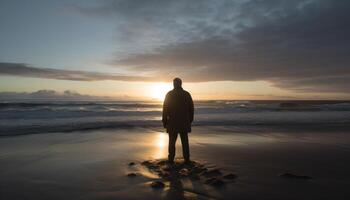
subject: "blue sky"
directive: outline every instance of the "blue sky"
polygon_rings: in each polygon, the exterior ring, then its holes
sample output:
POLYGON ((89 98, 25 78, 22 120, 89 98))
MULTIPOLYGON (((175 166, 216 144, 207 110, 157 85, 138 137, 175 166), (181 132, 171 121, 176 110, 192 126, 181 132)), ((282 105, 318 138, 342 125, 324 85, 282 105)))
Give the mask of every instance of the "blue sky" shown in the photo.
MULTIPOLYGON (((113 41, 113 34, 115 31, 111 21, 97 18, 92 18, 86 17, 72 10, 69 6, 74 4, 74 1, 15 1, 0 1, 0 24, 1 28, 0 47, 0 57, 1 61, 10 62, 18 62, 29 63, 35 66, 69 69, 80 69, 82 68, 94 70, 98 67, 102 66, 101 61, 106 60, 108 55, 112 54, 116 45, 113 41)), ((77 4, 86 4, 87 1, 75 1, 77 4)))

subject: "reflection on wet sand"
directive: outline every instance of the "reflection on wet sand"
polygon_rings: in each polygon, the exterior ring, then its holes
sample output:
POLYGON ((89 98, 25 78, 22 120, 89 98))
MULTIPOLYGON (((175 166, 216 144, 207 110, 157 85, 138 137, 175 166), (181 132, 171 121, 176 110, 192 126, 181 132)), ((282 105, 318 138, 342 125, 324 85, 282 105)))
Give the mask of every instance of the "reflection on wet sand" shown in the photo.
MULTIPOLYGON (((265 136, 264 134, 248 134, 244 132, 241 133, 237 132, 234 134, 224 134, 227 132, 221 131, 219 135, 217 130, 208 128, 204 132, 199 134, 195 131, 189 135, 190 149, 200 146, 211 145, 211 144, 216 145, 239 146, 256 145, 263 145, 269 143, 277 142, 279 139, 279 137, 270 137, 269 135, 265 136)), ((156 131, 151 131, 146 133, 140 134, 137 136, 138 140, 132 140, 129 145, 134 146, 139 145, 143 145, 147 148, 147 152, 138 152, 140 157, 140 158, 151 159, 158 159, 167 158, 168 150, 168 134, 164 132, 156 131), (140 141, 144 141, 141 144, 140 141)), ((176 146, 176 157, 182 157, 181 147, 181 143, 178 139, 176 146)))
POLYGON ((153 141, 152 143, 154 147, 153 150, 152 157, 156 159, 165 158, 167 154, 167 149, 168 137, 166 133, 158 132, 160 133, 155 134, 154 138, 153 136, 153 141))
MULTIPOLYGON (((177 175, 172 175, 171 177, 165 180, 165 190, 157 191, 162 193, 161 197, 168 199, 206 199, 222 197, 219 191, 212 187, 208 186, 208 184, 204 184, 205 180, 199 180, 188 178, 184 178, 177 175)), ((211 134, 203 134, 199 135, 194 133, 190 135, 191 146, 202 146, 208 144, 223 145, 238 146, 252 144, 256 145, 261 143, 265 143, 276 141, 272 138, 256 135, 235 133, 235 135, 229 134, 217 134, 215 131, 211 134)), ((167 133, 155 131, 157 132, 152 132, 145 135, 145 142, 150 150, 146 153, 144 158, 159 159, 166 159, 168 148, 168 137, 167 133)), ((147 168, 140 167, 138 170, 144 176, 156 180, 163 180, 164 177, 159 177, 152 172, 150 173, 147 168)), ((181 150, 180 143, 178 140, 177 146, 177 150, 181 150)), ((181 157, 182 153, 181 152, 177 152, 178 157, 181 157)))
MULTIPOLYGON (((187 178, 168 180, 164 179, 165 187, 161 190, 153 190, 148 184, 153 181, 162 180, 156 173, 151 172, 140 163, 146 160, 165 159, 167 154, 168 135, 159 129, 130 129, 89 131, 83 132, 39 134, 11 137, 4 137, 0 139, 0 199, 48 199, 52 200, 73 199, 139 199, 258 199, 267 194, 273 199, 286 199, 285 193, 289 195, 289 199, 344 199, 344 193, 338 191, 347 191, 348 186, 349 150, 350 143, 347 130, 317 132, 308 130, 293 132, 293 130, 284 131, 277 131, 273 129, 239 129, 235 127, 194 127, 193 132, 189 135, 191 152, 194 160, 205 164, 209 169, 213 166, 220 168, 223 173, 233 172, 240 177, 234 182, 228 183, 218 189, 210 184, 205 184, 207 177, 203 177, 199 180, 194 180, 187 178), (290 171, 295 173, 315 177, 312 181, 304 180, 288 180, 277 175, 290 171), (321 196, 319 188, 329 191, 321 196), (136 173, 133 177, 126 176, 129 173, 136 173), (127 165, 131 162, 135 162, 132 166, 127 165), (300 191, 295 193, 290 191, 300 191)), ((178 140, 177 155, 181 158, 181 144, 178 140)))

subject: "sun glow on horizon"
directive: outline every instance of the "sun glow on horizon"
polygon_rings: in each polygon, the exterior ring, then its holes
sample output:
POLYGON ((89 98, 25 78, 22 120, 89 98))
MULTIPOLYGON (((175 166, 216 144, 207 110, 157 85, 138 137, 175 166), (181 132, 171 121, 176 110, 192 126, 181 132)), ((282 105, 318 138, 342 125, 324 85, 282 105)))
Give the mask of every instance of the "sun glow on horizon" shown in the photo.
POLYGON ((171 90, 172 88, 171 84, 163 83, 156 83, 151 89, 150 96, 154 99, 161 101, 163 101, 167 92, 171 90))

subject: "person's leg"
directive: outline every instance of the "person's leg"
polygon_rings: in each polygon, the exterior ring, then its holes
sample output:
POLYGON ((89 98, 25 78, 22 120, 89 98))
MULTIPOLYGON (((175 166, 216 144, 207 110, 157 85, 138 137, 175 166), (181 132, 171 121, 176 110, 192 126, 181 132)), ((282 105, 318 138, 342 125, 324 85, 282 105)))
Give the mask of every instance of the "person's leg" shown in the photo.
POLYGON ((186 132, 182 133, 180 133, 181 140, 183 152, 183 155, 185 162, 189 162, 190 161, 190 157, 189 146, 188 133, 186 132))
POLYGON ((175 146, 177 138, 177 135, 179 134, 172 132, 169 133, 169 138, 168 153, 168 160, 170 163, 174 161, 175 155, 175 150, 176 152, 175 146))

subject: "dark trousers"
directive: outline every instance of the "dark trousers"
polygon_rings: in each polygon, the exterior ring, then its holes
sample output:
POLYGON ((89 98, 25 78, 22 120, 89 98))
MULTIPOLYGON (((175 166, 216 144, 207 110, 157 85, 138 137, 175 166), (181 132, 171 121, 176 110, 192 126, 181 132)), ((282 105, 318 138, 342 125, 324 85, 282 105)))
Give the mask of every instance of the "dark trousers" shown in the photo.
MULTIPOLYGON (((169 133, 169 143, 168 150, 169 154, 168 155, 168 159, 170 162, 174 161, 176 149, 175 148, 176 141, 177 139, 178 133, 169 133)), ((185 160, 185 161, 189 161, 190 159, 189 147, 188 134, 187 132, 182 132, 184 133, 180 133, 181 142, 182 144, 183 156, 185 160)))

